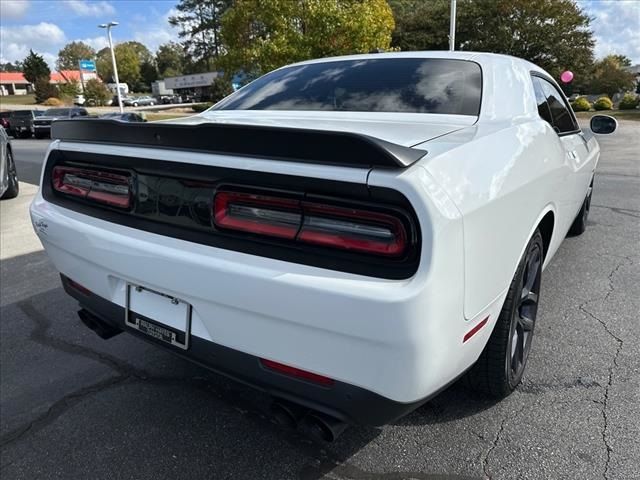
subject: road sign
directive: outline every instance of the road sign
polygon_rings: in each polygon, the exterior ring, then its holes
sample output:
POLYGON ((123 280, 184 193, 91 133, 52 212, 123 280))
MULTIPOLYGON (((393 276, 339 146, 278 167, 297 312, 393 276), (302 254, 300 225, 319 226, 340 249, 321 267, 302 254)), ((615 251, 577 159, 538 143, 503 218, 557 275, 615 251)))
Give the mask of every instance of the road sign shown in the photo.
POLYGON ((81 70, 92 71, 96 71, 96 66, 94 61, 90 60, 80 60, 79 65, 81 70))

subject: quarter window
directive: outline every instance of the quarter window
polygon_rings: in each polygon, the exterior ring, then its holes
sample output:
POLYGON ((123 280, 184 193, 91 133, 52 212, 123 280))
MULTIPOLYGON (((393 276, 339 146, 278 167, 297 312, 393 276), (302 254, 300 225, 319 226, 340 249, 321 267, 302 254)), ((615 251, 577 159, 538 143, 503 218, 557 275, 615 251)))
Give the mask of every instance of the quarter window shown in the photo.
POLYGON ((553 122, 547 99, 544 92, 541 84, 536 77, 533 77, 533 83, 535 94, 538 112, 541 118, 549 123, 553 128, 553 122))
POLYGON ((551 82, 539 77, 533 77, 534 88, 539 111, 542 118, 550 123, 559 134, 571 132, 578 130, 578 126, 571 111, 562 94, 551 82), (550 113, 551 121, 549 120, 548 115, 544 115, 540 112, 541 108, 540 101, 543 97, 546 101, 546 105, 550 113))

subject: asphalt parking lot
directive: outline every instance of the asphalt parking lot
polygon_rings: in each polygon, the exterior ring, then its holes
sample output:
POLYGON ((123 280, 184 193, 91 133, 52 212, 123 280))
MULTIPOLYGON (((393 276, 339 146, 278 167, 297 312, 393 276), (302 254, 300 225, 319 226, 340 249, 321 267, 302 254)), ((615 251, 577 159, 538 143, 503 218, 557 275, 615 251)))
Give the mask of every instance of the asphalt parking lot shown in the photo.
POLYGON ((568 238, 543 276, 542 300, 533 347, 522 387, 500 403, 477 397, 457 384, 410 415, 384 428, 350 428, 333 444, 318 445, 297 434, 274 425, 267 414, 270 399, 127 335, 103 341, 79 323, 75 301, 66 296, 29 223, 28 205, 35 192, 47 140, 13 140, 21 183, 20 197, 0 203, 1 260, 0 331, 0 474, 3 479, 123 478, 380 479, 553 479, 640 479, 640 163, 640 122, 622 122, 616 135, 601 138, 602 154, 596 178, 589 229, 580 237, 568 238))

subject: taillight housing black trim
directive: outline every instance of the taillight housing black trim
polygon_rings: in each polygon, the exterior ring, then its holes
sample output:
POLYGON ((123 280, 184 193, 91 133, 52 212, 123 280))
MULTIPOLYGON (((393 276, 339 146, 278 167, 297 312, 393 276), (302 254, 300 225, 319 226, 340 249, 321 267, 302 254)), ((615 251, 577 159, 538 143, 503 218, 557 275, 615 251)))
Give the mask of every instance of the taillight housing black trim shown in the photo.
POLYGON ((420 226, 412 206, 404 196, 395 190, 361 184, 175 162, 161 161, 150 159, 57 150, 53 150, 47 159, 42 185, 42 194, 47 201, 77 212, 136 229, 223 249, 333 270, 387 279, 407 279, 417 271, 421 253, 421 239, 420 226), (300 242, 284 237, 274 237, 217 227, 212 214, 215 194, 224 190, 245 193, 260 193, 268 196, 293 200, 302 204, 319 204, 392 216, 398 219, 406 233, 406 247, 401 254, 387 256, 300 242), (78 197, 70 196, 54 190, 52 180, 54 167, 59 165, 84 169, 99 169, 115 173, 126 172, 130 174, 132 201, 129 210, 100 204, 78 197))
POLYGON ((91 202, 121 209, 129 209, 132 205, 131 173, 127 172, 114 172, 109 170, 90 168, 81 168, 63 165, 56 165, 52 171, 52 186, 55 191, 61 194, 79 198, 91 202))
POLYGON ((236 191, 227 187, 221 187, 215 192, 213 219, 215 226, 222 229, 288 239, 299 243, 317 245, 328 248, 388 257, 400 257, 408 247, 408 235, 400 216, 389 211, 383 213, 361 205, 340 206, 332 203, 318 202, 273 195, 259 190, 249 191, 236 191))

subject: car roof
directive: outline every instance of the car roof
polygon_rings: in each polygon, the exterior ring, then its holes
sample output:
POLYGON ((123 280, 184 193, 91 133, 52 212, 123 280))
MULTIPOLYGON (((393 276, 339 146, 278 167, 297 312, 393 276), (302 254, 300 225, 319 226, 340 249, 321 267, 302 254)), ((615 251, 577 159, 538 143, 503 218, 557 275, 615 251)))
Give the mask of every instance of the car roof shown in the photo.
POLYGON ((298 62, 287 66, 349 60, 377 59, 398 58, 419 58, 450 59, 473 61, 482 65, 488 65, 494 63, 498 63, 505 60, 517 62, 527 66, 533 70, 538 70, 546 74, 540 67, 528 61, 521 58, 503 54, 485 52, 465 51, 437 51, 413 51, 391 52, 374 53, 329 57, 298 62))

